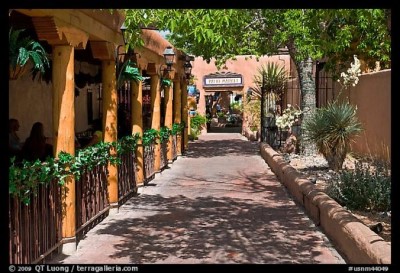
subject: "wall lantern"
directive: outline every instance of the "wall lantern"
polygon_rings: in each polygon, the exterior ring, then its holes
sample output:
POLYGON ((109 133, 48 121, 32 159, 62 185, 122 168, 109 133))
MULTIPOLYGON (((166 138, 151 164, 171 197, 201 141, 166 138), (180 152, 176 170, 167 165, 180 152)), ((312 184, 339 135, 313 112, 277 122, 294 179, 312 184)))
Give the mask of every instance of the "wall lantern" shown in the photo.
POLYGON ((136 62, 137 59, 136 54, 138 54, 139 53, 135 53, 132 48, 129 47, 129 45, 128 45, 128 49, 126 53, 119 53, 119 48, 123 46, 126 47, 128 42, 126 37, 126 33, 127 27, 124 22, 120 28, 123 40, 123 45, 118 45, 115 56, 116 56, 116 62, 118 65, 119 56, 125 56, 125 58, 127 58, 135 62, 136 62))
POLYGON ((136 66, 137 60, 136 54, 132 48, 128 46, 127 48, 127 44, 126 36, 126 32, 127 28, 124 22, 120 28, 123 39, 123 45, 118 45, 115 54, 116 73, 117 77, 117 88, 120 89, 120 83, 121 85, 124 81, 129 80, 133 77, 137 77, 137 75, 133 76, 132 75, 132 68, 138 69, 137 68, 133 66, 136 66), (120 53, 120 47, 121 47, 123 46, 129 50, 125 52, 120 53), (127 79, 125 75, 128 71, 129 76, 127 79), (120 61, 120 56, 123 56, 122 61, 120 61))
POLYGON ((125 21, 120 28, 122 35, 124 44, 125 46, 127 42, 126 40, 125 33, 127 29, 126 24, 125 26, 125 21))
MULTIPOLYGON (((120 67, 119 60, 119 56, 124 56, 128 55, 128 53, 119 53, 119 51, 120 47, 124 46, 125 48, 127 40, 126 39, 125 35, 127 28, 124 22, 120 28, 120 29, 122 36, 124 45, 118 45, 118 46, 115 53, 115 59, 117 75, 118 75, 120 67)), ((129 52, 129 56, 130 55, 133 53, 131 52, 129 52)))
POLYGON ((174 62, 175 54, 175 53, 170 45, 164 51, 163 56, 164 54, 165 63, 167 66, 167 71, 171 71, 172 70, 172 66, 174 62))
POLYGON ((186 79, 189 79, 191 74, 192 66, 188 60, 184 65, 184 72, 186 76, 186 79))
POLYGON ((253 92, 252 88, 248 88, 246 93, 248 97, 251 97, 253 92))

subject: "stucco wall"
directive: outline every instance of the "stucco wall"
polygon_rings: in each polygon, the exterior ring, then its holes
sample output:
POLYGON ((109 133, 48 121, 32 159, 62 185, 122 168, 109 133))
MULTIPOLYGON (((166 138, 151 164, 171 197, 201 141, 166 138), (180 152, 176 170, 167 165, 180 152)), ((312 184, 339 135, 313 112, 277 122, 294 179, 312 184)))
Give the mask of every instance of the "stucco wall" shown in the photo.
MULTIPOLYGON (((30 74, 26 74, 18 79, 9 81, 9 118, 15 118, 19 120, 20 126, 18 134, 22 142, 29 136, 32 125, 38 121, 43 122, 46 136, 52 137, 52 119, 53 115, 52 108, 52 84, 37 80, 32 81, 30 74)), ((75 98, 75 131, 78 132, 83 131, 89 128, 87 112, 87 90, 91 89, 93 93, 92 103, 93 107, 93 117, 94 119, 98 117, 99 109, 99 104, 97 100, 97 96, 99 85, 92 84, 80 89, 80 95, 75 98)))
POLYGON ((290 56, 288 55, 264 56, 260 57, 258 61, 255 57, 251 58, 248 56, 242 55, 244 56, 236 56, 237 60, 231 60, 227 61, 224 67, 219 70, 215 64, 215 60, 213 58, 209 64, 201 57, 197 57, 192 64, 192 74, 196 79, 195 83, 198 90, 200 90, 200 98, 198 108, 199 113, 205 114, 205 100, 203 96, 213 94, 213 92, 205 92, 203 85, 203 77, 211 73, 226 71, 241 74, 243 78, 243 88, 221 88, 219 89, 213 88, 213 91, 232 91, 236 93, 244 95, 248 88, 254 86, 253 78, 260 66, 265 64, 268 62, 274 62, 279 65, 284 66, 286 71, 290 73, 290 56))
POLYGON ((355 139, 355 143, 352 144, 352 151, 366 155, 373 154, 385 159, 390 159, 391 143, 391 70, 384 70, 382 71, 364 74, 359 77, 360 81, 355 87, 350 88, 349 92, 350 102, 357 106, 357 115, 363 127, 363 131, 360 136, 355 139))
POLYGON ((15 118, 19 120, 20 126, 18 134, 22 142, 29 136, 32 125, 38 121, 42 122, 44 126, 44 134, 51 138, 52 134, 52 85, 44 82, 40 83, 38 80, 32 81, 31 77, 28 73, 16 80, 9 80, 9 118, 15 118))

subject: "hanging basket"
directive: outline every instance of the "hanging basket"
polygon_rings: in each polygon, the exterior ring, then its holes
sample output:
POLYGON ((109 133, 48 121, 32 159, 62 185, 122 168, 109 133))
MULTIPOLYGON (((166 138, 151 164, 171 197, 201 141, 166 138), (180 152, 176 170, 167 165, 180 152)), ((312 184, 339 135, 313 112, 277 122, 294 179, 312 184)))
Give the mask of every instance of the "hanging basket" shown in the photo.
POLYGON ((15 80, 17 79, 26 73, 28 69, 27 65, 22 66, 18 65, 17 65, 14 67, 10 66, 9 69, 9 80, 15 80))

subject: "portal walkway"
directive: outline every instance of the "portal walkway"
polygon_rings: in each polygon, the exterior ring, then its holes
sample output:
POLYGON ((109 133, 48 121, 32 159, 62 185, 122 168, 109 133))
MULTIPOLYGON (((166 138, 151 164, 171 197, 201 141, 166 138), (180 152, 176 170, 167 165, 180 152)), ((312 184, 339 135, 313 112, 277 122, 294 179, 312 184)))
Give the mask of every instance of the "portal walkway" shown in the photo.
POLYGON ((190 142, 188 151, 141 189, 139 194, 120 207, 118 213, 108 217, 87 233, 86 237, 80 241, 76 252, 71 256, 59 255, 47 263, 76 264, 195 264, 203 263, 210 264, 248 263, 253 264, 334 264, 345 263, 324 235, 295 203, 261 157, 259 153, 259 143, 248 141, 238 133, 209 133, 200 136, 195 142, 190 142))

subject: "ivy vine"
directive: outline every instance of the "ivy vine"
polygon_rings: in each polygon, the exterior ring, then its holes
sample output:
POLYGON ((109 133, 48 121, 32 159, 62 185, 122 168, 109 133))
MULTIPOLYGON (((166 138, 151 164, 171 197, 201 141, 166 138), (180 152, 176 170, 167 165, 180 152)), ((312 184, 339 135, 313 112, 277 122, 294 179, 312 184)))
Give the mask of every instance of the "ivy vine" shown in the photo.
POLYGON ((150 146, 152 144, 156 143, 157 138, 159 137, 159 133, 156 129, 152 128, 143 132, 142 142, 144 146, 150 146))
POLYGON ((182 123, 174 123, 172 126, 171 134, 174 135, 180 135, 185 126, 184 127, 184 122, 180 122, 182 123))
POLYGON ((161 143, 167 142, 169 140, 169 136, 172 134, 172 130, 167 127, 163 126, 165 127, 161 127, 159 132, 159 136, 160 142, 161 143))
MULTIPOLYGON (((17 162, 15 157, 10 158, 9 175, 9 194, 20 199, 24 204, 29 205, 32 194, 37 194, 40 185, 47 185, 56 179, 59 185, 65 185, 66 178, 71 176, 78 180, 85 171, 90 171, 96 166, 109 164, 118 165, 122 162, 118 156, 136 150, 138 141, 141 136, 137 133, 134 135, 124 136, 116 142, 101 142, 95 145, 77 151, 75 156, 63 151, 58 154, 58 158, 49 157, 43 162, 39 160, 33 161, 24 160, 21 162, 17 162), (110 153, 113 149, 117 153, 110 153)), ((144 131, 142 141, 144 146, 149 146, 158 140, 162 143, 168 140, 170 135, 182 134, 181 133, 185 123, 174 123, 171 130, 167 127, 162 127, 159 131, 153 128, 144 131)))

